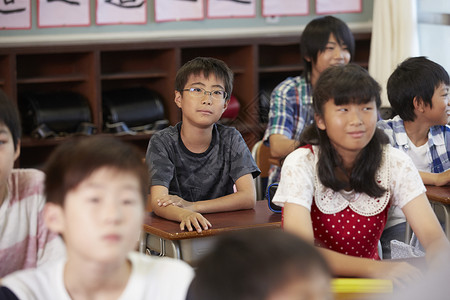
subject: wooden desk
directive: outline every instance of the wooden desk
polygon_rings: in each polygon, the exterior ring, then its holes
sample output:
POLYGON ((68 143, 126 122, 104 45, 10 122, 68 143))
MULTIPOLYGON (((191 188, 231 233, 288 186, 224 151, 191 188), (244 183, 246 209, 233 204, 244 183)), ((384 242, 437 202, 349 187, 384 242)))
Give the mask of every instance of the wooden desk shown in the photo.
POLYGON ((446 186, 440 187, 428 185, 427 184, 426 189, 427 189, 426 194, 433 208, 436 213, 436 207, 442 208, 444 215, 444 229, 446 233, 448 238, 450 239, 450 186, 446 186))
POLYGON ((143 228, 143 233, 140 245, 140 250, 144 252, 149 249, 159 252, 161 256, 165 255, 184 260, 192 264, 205 252, 210 248, 215 237, 219 234, 227 232, 256 228, 281 228, 281 214, 277 214, 270 211, 266 200, 257 201, 254 209, 228 212, 205 214, 205 217, 212 223, 212 228, 199 233, 180 230, 179 222, 170 221, 159 217, 152 213, 148 213, 145 218, 143 228), (201 249, 197 249, 199 253, 190 253, 196 245, 200 245, 201 249))

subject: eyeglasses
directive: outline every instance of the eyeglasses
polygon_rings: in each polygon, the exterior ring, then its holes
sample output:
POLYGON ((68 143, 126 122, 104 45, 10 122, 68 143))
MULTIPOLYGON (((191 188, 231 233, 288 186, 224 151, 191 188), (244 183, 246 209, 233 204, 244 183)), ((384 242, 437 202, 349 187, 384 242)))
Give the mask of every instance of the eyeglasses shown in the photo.
POLYGON ((184 89, 180 91, 188 91, 190 95, 197 98, 201 98, 205 96, 206 95, 210 95, 213 99, 218 100, 223 100, 227 98, 227 94, 226 92, 222 90, 218 90, 208 91, 202 88, 196 87, 192 87, 194 88, 184 89))

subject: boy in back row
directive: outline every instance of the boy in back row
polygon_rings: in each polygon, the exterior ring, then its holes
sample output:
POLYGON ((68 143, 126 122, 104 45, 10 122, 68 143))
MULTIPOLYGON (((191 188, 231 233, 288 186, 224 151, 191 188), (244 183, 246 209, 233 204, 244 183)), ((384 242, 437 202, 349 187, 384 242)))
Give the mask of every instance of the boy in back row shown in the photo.
MULTIPOLYGON (((377 125, 388 135, 391 145, 402 150, 410 156, 418 170, 424 184, 442 186, 450 183, 450 126, 448 126, 450 111, 449 85, 450 85, 449 75, 442 66, 424 57, 412 57, 401 63, 391 75, 387 84, 387 92, 390 104, 397 116, 390 120, 380 120, 377 125)), ((383 251, 383 258, 390 258, 390 241, 394 239, 404 241, 406 233, 406 219, 400 208, 392 207, 389 213, 389 217, 381 239, 383 251)))
POLYGON ((168 258, 157 258, 134 252, 143 223, 148 186, 148 171, 139 151, 114 137, 94 136, 66 141, 53 152, 46 165, 45 193, 47 198, 45 209, 45 222, 49 229, 63 236, 67 251, 67 259, 61 259, 40 268, 21 271, 11 274, 1 280, 0 299, 53 299, 58 300, 81 299, 175 299, 180 300, 185 299, 187 289, 194 274, 192 268, 184 262, 168 258))
POLYGON ((150 140, 146 157, 151 177, 151 207, 156 214, 167 219, 180 222, 180 229, 203 231, 213 226, 202 214, 207 213, 253 208, 256 200, 256 193, 253 179, 260 173, 243 138, 235 128, 227 127, 216 123, 228 105, 232 90, 233 80, 233 73, 223 61, 217 59, 198 57, 186 63, 177 73, 175 84, 175 102, 182 112, 182 122, 158 132, 150 140))

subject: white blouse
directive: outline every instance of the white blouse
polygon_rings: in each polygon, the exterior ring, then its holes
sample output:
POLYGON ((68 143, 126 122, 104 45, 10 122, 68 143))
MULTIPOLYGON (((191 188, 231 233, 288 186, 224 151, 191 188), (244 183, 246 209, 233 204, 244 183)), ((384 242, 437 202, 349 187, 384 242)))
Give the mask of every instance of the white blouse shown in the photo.
POLYGON ((380 169, 376 173, 376 181, 388 191, 382 196, 377 198, 371 197, 366 194, 352 191, 335 191, 322 185, 316 171, 318 156, 314 154, 319 152, 319 146, 313 146, 313 152, 307 148, 299 148, 288 155, 282 166, 281 179, 273 200, 274 204, 282 206, 287 202, 301 205, 311 210, 313 198, 320 211, 326 214, 331 214, 339 212, 349 207, 358 214, 365 216, 373 216, 384 210, 389 202, 401 208, 410 201, 426 191, 425 187, 418 172, 411 159, 406 154, 386 144, 383 151, 383 157, 380 169))

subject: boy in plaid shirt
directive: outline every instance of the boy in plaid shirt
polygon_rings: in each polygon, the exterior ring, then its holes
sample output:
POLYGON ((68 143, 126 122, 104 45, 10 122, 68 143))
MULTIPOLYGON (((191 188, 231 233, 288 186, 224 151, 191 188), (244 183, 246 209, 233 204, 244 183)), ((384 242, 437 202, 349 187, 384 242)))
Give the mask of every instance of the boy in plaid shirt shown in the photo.
MULTIPOLYGON (((398 115, 389 120, 380 120, 377 125, 388 135, 391 145, 402 150, 411 157, 420 174, 424 184, 442 186, 450 183, 450 128, 448 124, 450 113, 449 98, 449 88, 450 82, 448 73, 442 66, 424 57, 413 57, 407 59, 399 65, 389 78, 387 85, 388 98, 392 108, 398 115)), ((406 218, 398 207, 391 207, 387 224, 381 239, 384 258, 390 258, 390 240, 394 239, 403 241, 405 237, 406 225, 406 218)))

